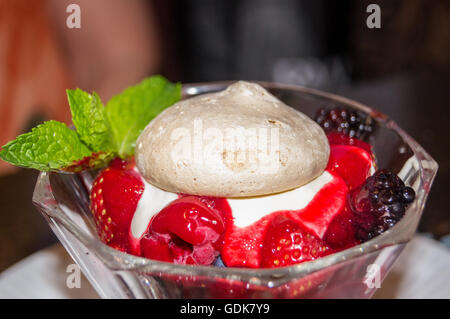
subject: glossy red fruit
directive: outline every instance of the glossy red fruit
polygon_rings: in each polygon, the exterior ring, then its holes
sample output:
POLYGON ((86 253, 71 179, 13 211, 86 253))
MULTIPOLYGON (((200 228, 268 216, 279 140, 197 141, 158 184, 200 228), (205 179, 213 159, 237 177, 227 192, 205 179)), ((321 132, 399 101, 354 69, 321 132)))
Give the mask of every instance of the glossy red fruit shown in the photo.
POLYGON ((102 241, 114 248, 124 251, 128 251, 128 234, 131 221, 137 206, 138 202, 142 195, 144 189, 144 185, 139 174, 134 169, 134 162, 120 159, 114 159, 107 168, 100 172, 93 184, 90 195, 91 210, 97 227, 97 231, 102 241))
POLYGON ((370 170, 372 166, 372 155, 360 147, 345 145, 330 145, 330 155, 327 170, 334 172, 344 179, 350 189, 357 187, 363 183, 370 174, 370 170))
POLYGON ((267 230, 267 232, 264 238, 261 256, 261 267, 268 268, 287 266, 319 258, 331 253, 333 251, 324 242, 307 231, 296 222, 283 216, 279 216, 273 219, 267 230))
MULTIPOLYGON (((218 240, 213 243, 214 248, 219 251, 221 250, 224 243, 224 237, 226 230, 232 227, 232 218, 231 211, 230 207, 226 198, 222 198, 206 196, 195 196, 202 202, 206 205, 212 210, 216 212, 222 219, 225 231, 223 231, 218 240)), ((182 197, 189 196, 191 195, 182 195, 182 197)))
POLYGON ((372 152, 372 146, 369 144, 363 141, 356 138, 349 137, 348 135, 342 133, 332 132, 333 133, 328 133, 327 136, 330 145, 347 145, 359 147, 363 149, 371 154, 372 152))
POLYGON ((162 234, 174 234, 185 241, 193 245, 199 245, 206 242, 215 242, 224 231, 224 225, 221 216, 215 211, 210 208, 196 196, 186 196, 174 201, 155 216, 151 222, 150 229, 155 232, 162 234))
POLYGON ((323 238, 324 242, 332 248, 338 250, 346 249, 359 244, 360 242, 356 239, 355 234, 355 227, 353 226, 354 220, 354 215, 352 211, 348 208, 347 208, 337 215, 330 224, 323 238))
POLYGON ((188 243, 183 241, 177 237, 173 237, 167 234, 166 235, 151 232, 145 235, 141 240, 141 245, 142 255, 147 258, 179 264, 200 264, 200 262, 208 262, 208 260, 193 257, 193 246, 188 243))
POLYGON ((264 217, 250 226, 241 228, 242 227, 231 226, 226 232, 224 238, 224 243, 221 252, 221 257, 225 265, 229 267, 243 267, 256 268, 260 267, 260 257, 263 238, 268 225, 273 217, 271 215, 264 217))
POLYGON ((332 172, 327 172, 332 175, 332 180, 323 187, 308 205, 303 209, 296 211, 289 211, 288 217, 300 224, 312 234, 321 239, 322 239, 332 220, 338 214, 345 208, 347 200, 348 188, 344 180, 336 174, 332 172))
POLYGON ((223 220, 217 210, 210 207, 202 198, 195 196, 183 196, 170 204, 160 212, 152 219, 148 233, 141 241, 142 252, 145 257, 159 260, 185 264, 211 264, 219 253, 215 245, 220 241, 225 228, 223 220))
POLYGON ((157 234, 151 233, 153 234, 147 234, 141 239, 140 244, 141 251, 142 255, 146 257, 151 259, 155 259, 161 261, 172 262, 174 258, 169 248, 170 236, 166 235, 157 234))

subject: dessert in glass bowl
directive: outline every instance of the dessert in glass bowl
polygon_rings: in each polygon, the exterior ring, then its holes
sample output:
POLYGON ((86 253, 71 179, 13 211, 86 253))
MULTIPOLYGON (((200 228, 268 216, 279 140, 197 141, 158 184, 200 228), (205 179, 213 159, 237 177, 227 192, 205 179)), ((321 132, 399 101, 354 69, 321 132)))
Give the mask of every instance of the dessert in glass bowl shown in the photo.
MULTIPOLYGON (((18 165, 41 169, 33 200, 73 258, 81 265, 84 272, 102 297, 261 297, 276 298, 321 297, 370 297, 376 289, 364 283, 368 265, 379 264, 381 280, 415 230, 437 167, 435 162, 409 137, 385 117, 346 99, 307 89, 273 84, 243 82, 196 85, 183 85, 184 99, 176 104, 179 88, 159 78, 153 78, 125 91, 103 107, 97 96, 78 91, 68 91, 76 132, 70 133, 72 146, 76 144, 76 134, 86 148, 78 158, 57 161, 47 158, 26 166, 23 158, 18 165), (151 88, 148 81, 165 87, 150 95, 151 88), (143 110, 134 104, 154 104, 150 109, 143 110), (125 103, 131 101, 133 112, 124 111, 125 103), (139 98, 143 91, 147 99, 139 98), (150 114, 145 120, 141 114, 150 114)), ((0 154, 5 159, 14 159, 15 151, 27 143, 10 142, 0 154)))

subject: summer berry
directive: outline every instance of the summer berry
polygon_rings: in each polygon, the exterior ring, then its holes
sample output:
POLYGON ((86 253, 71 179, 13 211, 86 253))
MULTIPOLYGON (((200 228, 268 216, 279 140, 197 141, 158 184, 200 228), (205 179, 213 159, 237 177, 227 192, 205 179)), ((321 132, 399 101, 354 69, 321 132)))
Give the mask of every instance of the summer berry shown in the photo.
MULTIPOLYGON (((232 226, 232 217, 230 207, 226 198, 222 198, 207 196, 196 196, 198 199, 212 210, 219 214, 223 221, 224 229, 227 229, 232 226)), ((221 250, 224 240, 225 231, 224 233, 223 231, 218 240, 213 243, 214 248, 219 251, 221 250)), ((180 197, 192 196, 193 195, 181 194, 180 197)))
POLYGON ((374 129, 374 120, 369 116, 365 116, 358 112, 340 108, 327 109, 323 108, 316 113, 315 120, 324 129, 326 133, 333 132, 338 132, 343 133, 353 138, 363 139, 371 134, 374 129))
POLYGON ((145 257, 154 259, 167 261, 168 258, 175 263, 211 264, 219 254, 214 245, 221 239, 221 235, 225 230, 223 219, 218 212, 210 207, 200 198, 196 196, 184 196, 171 203, 156 215, 151 221, 148 233, 141 242, 141 246, 145 257), (149 249, 150 246, 158 246, 156 250, 149 249), (166 247, 158 247, 161 245, 166 247))
POLYGON ((323 239, 325 243, 334 249, 343 249, 351 247, 356 245, 361 242, 355 238, 355 229, 353 225, 354 216, 352 211, 346 208, 336 216, 330 224, 327 230, 323 239))
POLYGON ((323 241, 308 232, 297 223, 283 216, 278 216, 271 221, 264 239, 261 256, 261 267, 269 268, 286 266, 316 259, 331 253, 333 251, 323 241))
POLYGON ((321 239, 323 238, 328 228, 335 216, 336 216, 345 209, 347 201, 348 188, 344 180, 335 173, 328 171, 332 178, 316 195, 309 203, 306 207, 300 210, 290 211, 286 212, 289 217, 301 225, 312 234, 321 239))
POLYGON ((404 185, 403 181, 396 175, 387 170, 383 169, 375 172, 375 174, 367 179, 361 186, 355 189, 350 193, 349 200, 350 206, 354 213, 354 225, 356 229, 356 238, 364 242, 382 233, 396 224, 403 216, 408 205, 414 201, 415 193, 413 189, 404 185))
POLYGON ((342 133, 332 132, 327 134, 327 137, 330 145, 349 145, 359 147, 370 153, 372 153, 372 146, 369 144, 356 138, 352 138, 347 135, 346 135, 342 133))
POLYGON ((256 268, 260 267, 260 258, 261 250, 264 234, 272 217, 270 215, 262 218, 248 227, 239 227, 233 226, 226 230, 224 238, 224 243, 221 252, 221 257, 224 263, 228 267, 245 267, 256 268))
MULTIPOLYGON (((202 255, 196 256, 201 262, 195 260, 192 255, 193 250, 192 245, 174 236, 155 233, 152 232, 145 235, 141 240, 141 245, 142 255, 147 258, 179 264, 198 264, 207 262, 210 260, 203 260, 202 255)), ((205 257, 208 259, 211 254, 205 257)))
POLYGON ((344 179, 350 189, 358 186, 362 184, 370 174, 370 170, 372 166, 372 155, 360 147, 344 145, 330 145, 330 155, 327 170, 334 172, 344 179))
POLYGON ((315 195, 304 208, 297 210, 287 210, 272 212, 250 225, 245 227, 238 227, 231 223, 231 227, 227 227, 224 238, 225 239, 221 254, 222 259, 226 266, 231 267, 247 267, 256 268, 260 267, 261 255, 261 250, 266 232, 273 219, 282 216, 288 218, 299 225, 306 231, 316 237, 322 239, 334 217, 344 209, 347 201, 348 187, 342 178, 331 172, 325 173, 330 175, 330 181, 323 186, 315 195))
POLYGON ((107 168, 100 172, 93 184, 90 196, 91 210, 94 216, 98 234, 102 240, 110 246, 123 251, 127 251, 128 247, 128 234, 132 218, 137 206, 138 202, 142 195, 144 189, 144 185, 139 174, 133 168, 135 164, 131 161, 126 161, 117 158, 113 160, 107 168))

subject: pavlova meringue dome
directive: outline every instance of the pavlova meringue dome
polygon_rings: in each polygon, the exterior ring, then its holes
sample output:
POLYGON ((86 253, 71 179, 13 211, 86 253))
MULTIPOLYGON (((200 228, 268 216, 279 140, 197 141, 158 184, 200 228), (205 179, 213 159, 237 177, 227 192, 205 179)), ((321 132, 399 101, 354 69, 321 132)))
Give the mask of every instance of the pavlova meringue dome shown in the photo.
POLYGON ((266 195, 280 192, 299 187, 313 180, 323 172, 327 164, 330 150, 328 141, 322 128, 307 116, 283 103, 258 84, 240 81, 231 85, 224 91, 197 96, 178 102, 164 111, 151 121, 138 138, 135 155, 137 168, 147 182, 168 192, 220 197, 242 197, 266 195))

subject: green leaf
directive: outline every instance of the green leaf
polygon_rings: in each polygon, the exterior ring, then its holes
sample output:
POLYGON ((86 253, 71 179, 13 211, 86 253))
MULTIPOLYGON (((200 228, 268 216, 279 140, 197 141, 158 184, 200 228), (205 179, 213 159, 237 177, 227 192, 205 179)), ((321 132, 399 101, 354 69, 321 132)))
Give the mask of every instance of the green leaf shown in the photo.
POLYGON ((67 90, 68 101, 71 109, 73 123, 80 138, 93 152, 104 151, 114 151, 115 144, 113 140, 113 135, 108 121, 106 117, 105 110, 100 98, 97 93, 90 94, 80 89, 74 90, 67 90))
POLYGON ((17 166, 33 168, 43 171, 60 170, 76 171, 105 165, 114 157, 118 155, 124 158, 133 154, 135 143, 140 133, 151 120, 163 110, 177 101, 181 98, 181 85, 172 83, 161 76, 154 76, 146 79, 137 85, 129 88, 111 99, 106 108, 102 104, 100 97, 95 92, 90 94, 79 89, 66 91, 76 131, 69 129, 65 124, 55 121, 49 121, 36 127, 30 132, 19 136, 0 149, 0 158, 17 166))
POLYGON ((48 121, 32 129, 32 131, 19 136, 14 140, 5 145, 0 152, 0 158, 14 165, 19 166, 37 169, 43 171, 59 170, 70 165, 75 161, 91 155, 91 151, 80 140, 76 132, 68 128, 65 124, 55 121, 48 121))
POLYGON ((166 108, 180 100, 181 96, 181 84, 174 84, 170 82, 162 76, 153 76, 144 80, 137 85, 128 88, 120 94, 115 96, 107 103, 106 110, 106 114, 111 127, 116 145, 115 149, 122 158, 133 154, 136 141, 141 132, 151 120, 166 108))

